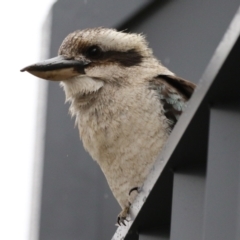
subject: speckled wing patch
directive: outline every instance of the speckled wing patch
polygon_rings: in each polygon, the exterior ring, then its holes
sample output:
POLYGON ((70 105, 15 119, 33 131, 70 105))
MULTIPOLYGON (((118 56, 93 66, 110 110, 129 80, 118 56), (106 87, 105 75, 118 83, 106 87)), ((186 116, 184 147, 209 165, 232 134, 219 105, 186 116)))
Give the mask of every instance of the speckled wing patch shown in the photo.
POLYGON ((195 84, 181 78, 174 76, 164 75, 160 75, 150 81, 150 89, 155 90, 158 97, 160 101, 163 106, 164 112, 163 112, 169 121, 170 129, 173 129, 180 116, 184 110, 186 106, 186 103, 191 96, 195 88, 195 84))

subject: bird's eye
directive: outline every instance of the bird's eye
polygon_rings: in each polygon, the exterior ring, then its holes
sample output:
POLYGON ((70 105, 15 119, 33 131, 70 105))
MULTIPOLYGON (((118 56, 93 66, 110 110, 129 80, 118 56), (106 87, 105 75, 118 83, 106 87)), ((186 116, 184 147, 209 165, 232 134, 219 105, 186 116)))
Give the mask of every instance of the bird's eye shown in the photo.
POLYGON ((88 58, 98 59, 99 58, 102 56, 102 51, 100 47, 96 46, 92 46, 88 48, 86 54, 88 58))

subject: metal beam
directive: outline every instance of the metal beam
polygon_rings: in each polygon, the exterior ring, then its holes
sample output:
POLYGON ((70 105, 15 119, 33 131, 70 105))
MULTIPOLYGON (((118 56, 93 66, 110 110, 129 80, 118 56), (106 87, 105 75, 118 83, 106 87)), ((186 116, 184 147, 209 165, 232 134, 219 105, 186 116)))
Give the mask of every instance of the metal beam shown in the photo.
MULTIPOLYGON (((141 237, 141 231, 145 232, 146 228, 154 227, 152 231, 158 229, 170 230, 168 223, 169 216, 166 214, 171 212, 168 204, 171 203, 172 182, 170 172, 173 172, 180 167, 202 163, 202 166, 206 165, 208 141, 209 115, 210 106, 213 106, 222 102, 240 102, 239 88, 240 90, 240 82, 237 76, 240 76, 240 70, 239 66, 240 58, 240 8, 235 16, 209 64, 198 86, 189 103, 188 108, 179 120, 170 137, 164 151, 159 157, 145 182, 142 190, 137 197, 131 208, 131 213, 133 221, 129 223, 127 227, 119 227, 111 240, 125 239, 126 240, 131 239, 128 233, 139 233, 141 237), (161 215, 161 208, 168 209, 165 215, 161 215), (149 212, 150 209, 155 209, 155 213, 149 212), (165 191, 168 194, 166 199, 165 191), (166 221, 164 226, 164 220, 166 221)), ((211 220, 204 229, 206 233, 211 230, 211 220)), ((234 130, 239 119, 233 122, 234 130)), ((236 134, 237 139, 239 139, 240 134, 236 134)), ((233 239, 226 236, 224 239, 233 239)), ((220 215, 224 218, 223 211, 220 215)), ((211 143, 209 147, 215 147, 211 143)), ((237 191, 237 185, 233 188, 237 191)), ((223 144, 218 145, 224 148, 223 144)), ((234 149, 237 150, 237 143, 234 149)), ((210 239, 220 239, 218 238, 207 238, 210 239)), ((209 173, 214 175, 214 172, 209 173)))

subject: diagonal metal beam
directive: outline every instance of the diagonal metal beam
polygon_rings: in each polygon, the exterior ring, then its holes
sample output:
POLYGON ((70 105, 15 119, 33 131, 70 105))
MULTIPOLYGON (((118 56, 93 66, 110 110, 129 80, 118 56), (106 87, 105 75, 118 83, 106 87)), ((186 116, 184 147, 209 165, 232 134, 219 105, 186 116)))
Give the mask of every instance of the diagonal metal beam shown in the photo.
POLYGON ((134 221, 130 221, 126 227, 119 227, 111 240, 130 239, 138 239, 130 237, 143 233, 151 228, 155 228, 166 230, 170 232, 170 224, 173 175, 175 169, 183 165, 198 164, 206 166, 207 157, 208 139, 209 114, 210 106, 220 102, 224 102, 239 101, 240 80, 235 76, 239 76, 240 48, 240 8, 235 15, 228 29, 216 50, 209 64, 200 81, 195 93, 189 103, 188 109, 184 113, 175 127, 163 152, 159 157, 145 182, 142 190, 137 197, 131 209, 131 217, 134 221))

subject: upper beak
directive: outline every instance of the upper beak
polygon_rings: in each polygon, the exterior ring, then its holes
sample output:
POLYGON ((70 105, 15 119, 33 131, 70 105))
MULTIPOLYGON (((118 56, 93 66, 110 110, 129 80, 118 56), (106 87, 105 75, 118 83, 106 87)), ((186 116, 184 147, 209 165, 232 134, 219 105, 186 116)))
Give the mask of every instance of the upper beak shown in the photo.
POLYGON ((82 60, 82 61, 68 59, 61 55, 58 56, 29 66, 28 66, 20 70, 22 72, 26 71, 40 78, 42 78, 48 80, 59 81, 66 80, 73 77, 81 74, 85 74, 84 67, 90 63, 90 62, 86 60, 86 61, 82 60))

